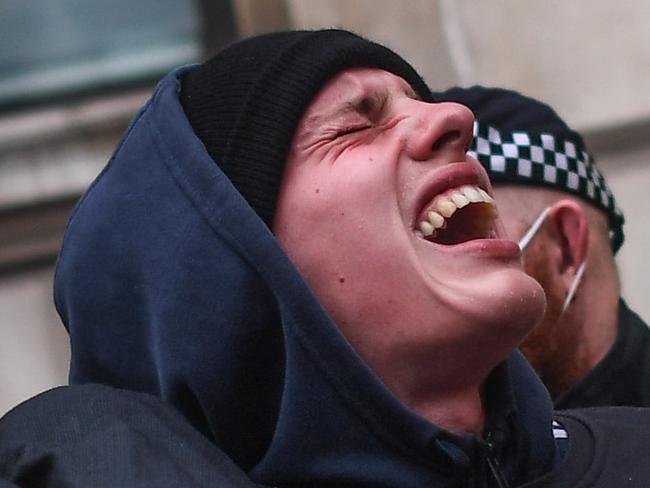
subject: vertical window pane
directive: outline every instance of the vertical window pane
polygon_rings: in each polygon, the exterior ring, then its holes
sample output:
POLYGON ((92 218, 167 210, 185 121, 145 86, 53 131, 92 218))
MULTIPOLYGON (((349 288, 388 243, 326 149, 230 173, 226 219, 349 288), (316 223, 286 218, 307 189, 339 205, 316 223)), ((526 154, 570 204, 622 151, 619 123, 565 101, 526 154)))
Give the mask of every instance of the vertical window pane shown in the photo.
POLYGON ((13 104, 118 83, 132 82, 157 77, 175 66, 198 60, 201 54, 199 24, 193 2, 189 0, 61 0, 45 2, 41 0, 3 0, 0 4, 0 105, 13 104))

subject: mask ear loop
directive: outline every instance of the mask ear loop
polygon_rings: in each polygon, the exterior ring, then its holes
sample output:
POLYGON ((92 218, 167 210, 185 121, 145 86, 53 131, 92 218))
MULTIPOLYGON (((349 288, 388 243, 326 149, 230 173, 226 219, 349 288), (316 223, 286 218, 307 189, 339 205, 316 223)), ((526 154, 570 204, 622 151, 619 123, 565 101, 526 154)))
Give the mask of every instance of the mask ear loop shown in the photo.
MULTIPOLYGON (((520 240, 518 244, 520 249, 522 252, 528 246, 543 224, 551 209, 550 205, 544 209, 529 229, 520 240)), ((564 313, 572 301, 574 297, 583 275, 586 268, 586 261, 583 262, 578 269, 563 304, 561 315, 564 313)))
POLYGON ((523 251, 530 243, 543 224, 551 209, 550 205, 544 209, 529 229, 520 240, 518 244, 521 251, 523 251))
POLYGON ((586 261, 583 261, 578 270, 571 285, 568 293, 565 299, 562 310, 562 314, 564 313, 570 304, 573 299, 579 285, 581 281, 583 275, 586 268, 586 261))

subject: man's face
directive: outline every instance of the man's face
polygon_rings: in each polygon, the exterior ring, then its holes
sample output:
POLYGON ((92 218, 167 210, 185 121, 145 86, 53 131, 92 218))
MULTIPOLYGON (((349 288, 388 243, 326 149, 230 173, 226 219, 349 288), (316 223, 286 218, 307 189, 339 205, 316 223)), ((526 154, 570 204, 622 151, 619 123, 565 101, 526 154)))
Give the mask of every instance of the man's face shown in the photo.
POLYGON ((350 69, 339 74, 326 85, 308 107, 295 134, 280 193, 273 232, 346 337, 373 368, 378 362, 401 361, 407 355, 415 361, 444 357, 448 364, 501 360, 543 314, 544 296, 538 284, 522 272, 517 244, 501 238, 490 197, 489 181, 479 163, 465 154, 472 135, 473 114, 463 106, 449 103, 432 104, 419 101, 407 81, 378 69, 350 69), (486 353, 479 358, 470 357, 479 350, 486 353), (431 234, 431 228, 444 226, 431 234))

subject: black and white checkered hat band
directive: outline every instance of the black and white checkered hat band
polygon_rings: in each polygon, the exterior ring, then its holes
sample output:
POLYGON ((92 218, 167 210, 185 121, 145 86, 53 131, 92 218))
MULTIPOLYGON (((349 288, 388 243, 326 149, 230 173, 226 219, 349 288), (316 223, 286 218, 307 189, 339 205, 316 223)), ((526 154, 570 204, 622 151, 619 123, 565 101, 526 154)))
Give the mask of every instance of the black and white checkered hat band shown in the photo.
POLYGON ((623 240, 622 227, 624 217, 617 205, 616 201, 604 178, 595 165, 592 157, 577 142, 561 139, 549 134, 532 134, 522 131, 507 133, 475 121, 474 128, 474 137, 469 154, 477 158, 487 171, 493 181, 507 181, 547 187, 569 192, 584 199, 606 212, 610 220, 610 225, 614 233, 613 240, 614 249, 617 250, 623 240))

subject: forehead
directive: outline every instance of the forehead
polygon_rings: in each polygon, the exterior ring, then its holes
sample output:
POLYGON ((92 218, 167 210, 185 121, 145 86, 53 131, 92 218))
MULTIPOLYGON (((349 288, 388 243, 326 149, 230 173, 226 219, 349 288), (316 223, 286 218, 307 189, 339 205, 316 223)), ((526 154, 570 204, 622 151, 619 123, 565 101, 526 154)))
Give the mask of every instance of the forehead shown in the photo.
POLYGON ((379 96, 388 96, 393 93, 406 93, 411 97, 415 97, 415 91, 406 80, 385 70, 373 68, 351 68, 341 72, 328 81, 324 87, 317 93, 305 112, 303 120, 308 124, 317 123, 323 118, 335 116, 366 97, 379 96))

